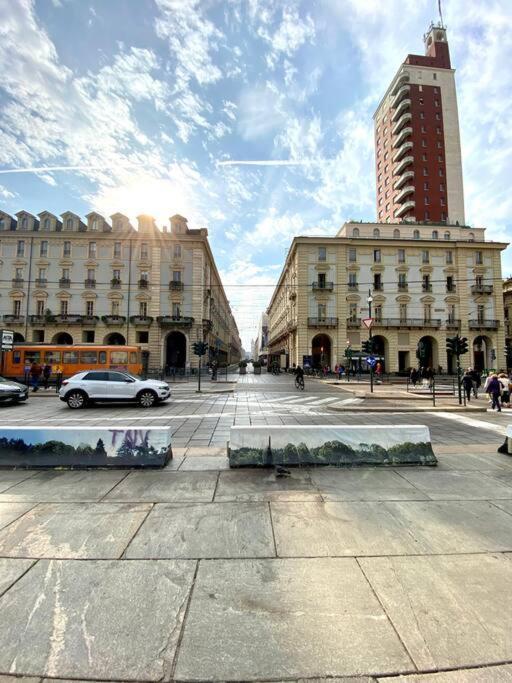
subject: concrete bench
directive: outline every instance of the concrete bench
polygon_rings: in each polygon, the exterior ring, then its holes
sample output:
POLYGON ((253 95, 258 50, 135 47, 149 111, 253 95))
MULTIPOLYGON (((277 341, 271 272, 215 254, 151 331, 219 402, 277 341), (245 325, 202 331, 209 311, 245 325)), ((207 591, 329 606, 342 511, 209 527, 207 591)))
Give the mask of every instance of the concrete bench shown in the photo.
POLYGON ((506 432, 506 436, 503 445, 498 448, 498 452, 503 453, 507 455, 512 455, 512 425, 507 425, 506 432))
POLYGON ((406 465, 437 465, 437 460, 432 449, 429 427, 421 425, 370 425, 350 426, 314 425, 306 426, 292 425, 288 426, 231 426, 228 452, 230 467, 266 467, 281 465, 288 467, 326 465, 340 466, 381 465, 387 466, 406 465))
POLYGON ((0 426, 0 468, 147 468, 162 467, 172 458, 171 439, 171 430, 167 427, 89 426, 50 427, 44 426, 0 426))

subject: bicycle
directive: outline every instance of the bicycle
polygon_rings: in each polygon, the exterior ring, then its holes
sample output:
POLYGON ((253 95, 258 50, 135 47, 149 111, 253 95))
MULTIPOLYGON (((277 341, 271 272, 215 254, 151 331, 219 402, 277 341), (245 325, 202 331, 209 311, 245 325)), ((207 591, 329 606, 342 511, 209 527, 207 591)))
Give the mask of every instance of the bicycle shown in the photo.
POLYGON ((295 387, 298 389, 303 390, 305 389, 305 385, 304 378, 301 376, 297 376, 295 379, 295 387))

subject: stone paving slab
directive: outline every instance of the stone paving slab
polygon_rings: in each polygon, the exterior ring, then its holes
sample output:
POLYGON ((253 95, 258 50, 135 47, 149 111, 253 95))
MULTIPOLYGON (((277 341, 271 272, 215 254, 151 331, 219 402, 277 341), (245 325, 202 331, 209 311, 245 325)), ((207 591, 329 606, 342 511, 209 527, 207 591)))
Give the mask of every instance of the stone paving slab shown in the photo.
POLYGON ((53 677, 137 681, 157 681, 170 671, 188 595, 192 584, 196 563, 192 561, 83 561, 41 560, 0 599, 0 621, 11 627, 0 631, 0 670, 23 675, 40 675, 53 677))
POLYGON ((268 501, 272 500, 321 501, 321 497, 317 489, 311 482, 310 476, 306 470, 293 470, 289 477, 277 478, 273 470, 249 469, 244 469, 224 471, 220 473, 219 481, 215 496, 215 502, 238 501, 268 501))
POLYGON ((126 476, 126 471, 94 471, 52 471, 38 472, 0 495, 0 502, 21 502, 25 501, 44 502, 97 502, 104 496, 120 481, 126 476))
POLYGON ((201 472, 143 471, 130 473, 116 488, 112 490, 105 499, 109 501, 140 502, 212 502, 218 476, 217 471, 201 472))
POLYGON ((401 471, 401 475, 408 481, 432 499, 473 500, 512 499, 512 486, 507 486, 494 477, 485 475, 480 472, 444 471, 431 472, 415 470, 409 469, 401 471))
MULTIPOLYGON (((336 501, 336 500, 361 501, 369 500, 373 501, 398 500, 424 500, 428 497, 412 484, 394 471, 363 467, 358 469, 342 470, 335 468, 317 468, 311 470, 311 480, 325 500, 336 501)), ((412 468, 415 473, 417 468, 412 468)), ((405 468, 408 472, 411 468, 405 468)))
POLYGON ((373 671, 394 673, 412 670, 411 661, 355 561, 348 559, 226 560, 201 562, 196 580, 177 661, 175 678, 193 681, 234 681, 273 678, 299 678, 367 674, 373 671))
POLYGON ((0 683, 38 683, 42 680, 38 677, 19 677, 4 675, 0 675, 0 683))
POLYGON ((179 471, 192 471, 215 470, 224 470, 229 469, 229 463, 228 459, 225 455, 221 456, 214 456, 204 455, 202 456, 187 456, 179 467, 179 471))
POLYGON ((228 558, 275 557, 275 551, 269 509, 267 503, 207 503, 178 505, 157 504, 147 518, 126 552, 127 558, 228 558))
POLYGON ((74 504, 43 504, 39 505, 0 532, 0 556, 9 557, 78 559, 94 558, 99 559, 114 559, 120 557, 128 544, 144 520, 151 508, 149 504, 123 504, 103 503, 99 504, 78 503, 74 504))
POLYGON ((0 493, 1 493, 9 489, 15 485, 35 475, 35 471, 19 470, 14 471, 10 470, 0 470, 0 493))
POLYGON ((502 500, 498 501, 492 501, 493 504, 502 510, 506 512, 511 515, 512 515, 512 500, 502 500))
POLYGON ((382 678, 377 679, 378 683, 512 683, 512 665, 507 665, 499 666, 458 670, 443 672, 423 674, 416 674, 382 678))
MULTIPOLYGON (((18 559, 0 558, 0 596, 11 587, 14 582, 15 582, 34 564, 33 560, 23 559, 18 559)), ((3 630, 5 629, 0 629, 0 635, 3 630)))
POLYGON ((0 503, 0 530, 24 514, 29 510, 34 507, 34 503, 0 503))
POLYGON ((272 503, 271 507, 278 557, 365 556, 469 552, 512 551, 512 524, 509 516, 488 502, 431 501, 423 502, 409 501, 405 502, 376 502, 354 503, 333 502, 319 503, 272 503))
POLYGON ((512 593, 510 589, 512 578, 512 563, 502 555, 475 555, 379 558, 361 558, 359 562, 418 669, 429 670, 441 668, 472 667, 484 664, 508 662, 512 659, 512 593))
POLYGON ((512 474, 512 459, 505 459, 498 454, 487 455, 472 453, 455 454, 451 453, 447 453, 438 456, 438 467, 441 469, 445 468, 460 471, 486 471, 500 473, 508 473, 512 474))

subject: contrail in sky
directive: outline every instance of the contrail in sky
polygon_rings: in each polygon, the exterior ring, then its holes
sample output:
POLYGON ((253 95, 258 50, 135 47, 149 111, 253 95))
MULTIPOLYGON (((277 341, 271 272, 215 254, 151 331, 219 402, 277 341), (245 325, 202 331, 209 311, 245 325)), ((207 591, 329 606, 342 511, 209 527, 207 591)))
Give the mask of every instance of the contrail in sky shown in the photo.
POLYGON ((304 159, 300 160, 223 160, 216 162, 220 166, 248 165, 263 166, 295 166, 318 165, 328 163, 333 163, 333 160, 323 159, 304 159))
MULTIPOLYGON (((8 174, 29 173, 40 173, 58 171, 71 171, 76 170, 80 171, 85 170, 108 170, 109 166, 104 164, 102 165, 90 165, 68 166, 55 166, 33 167, 22 168, 0 169, 0 175, 8 174)), ((127 164, 123 165, 117 165, 117 168, 126 168, 134 166, 136 164, 127 164)))

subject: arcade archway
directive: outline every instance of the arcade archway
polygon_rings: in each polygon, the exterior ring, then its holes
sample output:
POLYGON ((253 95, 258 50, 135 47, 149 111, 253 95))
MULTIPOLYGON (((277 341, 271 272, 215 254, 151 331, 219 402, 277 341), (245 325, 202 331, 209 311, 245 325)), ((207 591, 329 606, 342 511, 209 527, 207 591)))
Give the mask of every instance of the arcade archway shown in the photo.
POLYGON ((65 332, 62 332, 55 334, 52 340, 52 343, 56 344, 67 345, 72 345, 73 343, 73 339, 71 335, 69 333, 65 332))
POLYGON ((438 363, 438 358, 437 341, 432 336, 424 336, 419 340, 417 348, 417 358, 419 367, 427 368, 431 368, 437 371, 438 363))
POLYGON ((125 337, 121 334, 117 332, 114 332, 107 335, 104 340, 104 344, 109 345, 125 345, 126 341, 125 337))
POLYGON ((327 366, 331 367, 331 340, 329 336, 325 334, 317 334, 312 340, 312 362, 314 368, 319 368, 327 366))
POLYGON ((172 368, 181 369, 185 368, 187 353, 187 341, 185 336, 182 332, 176 331, 171 331, 166 338, 165 357, 165 364, 166 368, 172 368))
POLYGON ((473 357, 473 368, 480 372, 484 370, 495 366, 495 362, 492 357, 492 350, 493 346, 492 341, 487 335, 481 335, 476 337, 473 341, 472 353, 473 357))

